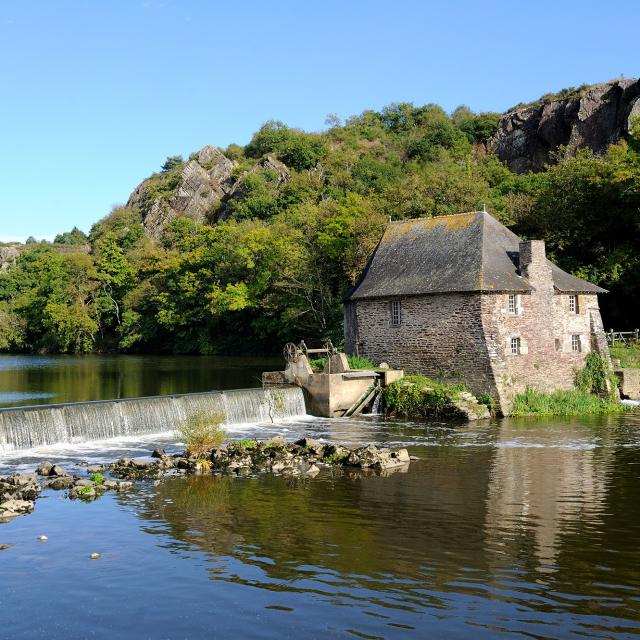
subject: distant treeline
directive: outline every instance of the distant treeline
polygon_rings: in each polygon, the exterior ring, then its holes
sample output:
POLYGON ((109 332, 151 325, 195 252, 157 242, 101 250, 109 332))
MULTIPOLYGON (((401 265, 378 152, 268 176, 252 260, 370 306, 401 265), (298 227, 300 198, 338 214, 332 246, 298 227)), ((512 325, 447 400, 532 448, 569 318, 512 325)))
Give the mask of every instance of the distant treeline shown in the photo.
MULTIPOLYGON (((0 349, 16 351, 84 352, 102 350, 191 353, 277 352, 283 342, 304 337, 313 341, 329 336, 338 344, 342 336, 341 299, 354 282, 380 236, 388 216, 393 219, 450 214, 485 208, 522 237, 546 239, 549 256, 565 269, 611 290, 601 301, 607 327, 637 327, 640 290, 640 126, 635 127, 629 142, 621 142, 599 157, 587 151, 561 158, 544 172, 517 176, 494 156, 486 153, 483 142, 497 130, 498 114, 475 114, 462 106, 449 116, 437 105, 396 104, 377 112, 367 111, 342 123, 333 117, 325 133, 306 133, 273 121, 264 125, 245 148, 232 144, 224 153, 239 164, 235 173, 246 181, 238 197, 228 204, 224 222, 212 210, 209 225, 199 225, 183 217, 166 226, 158 243, 145 234, 141 210, 119 207, 93 226, 88 237, 76 229, 57 237, 57 244, 32 242, 19 253, 14 265, 0 272, 0 349), (279 158, 292 171, 289 181, 280 182, 269 167, 255 167, 266 154, 279 158)), ((173 156, 164 164, 159 183, 166 197, 176 188, 183 161, 173 156)))

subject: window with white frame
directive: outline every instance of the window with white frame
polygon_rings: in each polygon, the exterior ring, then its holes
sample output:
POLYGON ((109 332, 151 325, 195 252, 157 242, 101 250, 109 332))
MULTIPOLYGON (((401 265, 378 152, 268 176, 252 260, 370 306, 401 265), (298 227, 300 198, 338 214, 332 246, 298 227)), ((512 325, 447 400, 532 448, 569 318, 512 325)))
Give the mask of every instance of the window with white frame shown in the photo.
POLYGON ((519 313, 520 302, 518 294, 509 294, 508 299, 508 309, 509 313, 514 315, 519 313))
POLYGON ((574 294, 570 295, 569 296, 569 309, 571 313, 576 313, 576 315, 579 311, 578 304, 578 296, 574 294))
POLYGON ((401 322, 401 305, 400 301, 391 301, 391 320, 392 326, 400 326, 401 322))
POLYGON ((572 352, 580 352, 582 351, 581 344, 581 339, 580 335, 572 335, 571 340, 571 348, 572 352))
POLYGON ((521 352, 521 341, 520 337, 512 337, 510 341, 510 344, 511 354, 515 355, 519 355, 521 352))

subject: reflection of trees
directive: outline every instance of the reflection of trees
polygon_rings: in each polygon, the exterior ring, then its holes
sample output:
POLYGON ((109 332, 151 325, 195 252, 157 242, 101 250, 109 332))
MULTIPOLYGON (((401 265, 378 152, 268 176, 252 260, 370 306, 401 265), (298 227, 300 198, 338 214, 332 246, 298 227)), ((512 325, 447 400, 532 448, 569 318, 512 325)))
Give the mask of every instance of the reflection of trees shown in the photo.
POLYGON ((457 451, 433 448, 428 461, 413 463, 410 471, 381 477, 375 475, 323 474, 312 480, 269 476, 238 478, 201 476, 166 480, 148 496, 141 511, 141 518, 166 522, 170 536, 217 556, 240 556, 244 562, 259 564, 270 577, 289 580, 302 577, 300 567, 321 567, 340 574, 368 576, 368 580, 380 578, 380 588, 388 588, 385 577, 402 578, 422 584, 435 581, 443 585, 455 576, 459 566, 483 567, 482 534, 487 480, 477 481, 489 465, 477 459, 491 455, 488 449, 474 456, 461 457, 457 451))
POLYGON ((49 357, 24 363, 18 356, 16 368, 0 370, 0 391, 43 392, 54 394, 52 398, 38 401, 63 402, 195 392, 216 389, 239 388, 258 385, 261 371, 274 365, 271 361, 263 359, 178 356, 127 356, 107 357, 90 355, 81 357, 71 356, 49 357))

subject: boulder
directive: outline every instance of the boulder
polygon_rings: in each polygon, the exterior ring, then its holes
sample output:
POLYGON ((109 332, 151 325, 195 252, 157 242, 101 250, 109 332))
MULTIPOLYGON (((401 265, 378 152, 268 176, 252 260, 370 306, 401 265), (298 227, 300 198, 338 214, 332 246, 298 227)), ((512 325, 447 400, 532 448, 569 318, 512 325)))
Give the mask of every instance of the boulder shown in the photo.
POLYGON ((93 465, 89 465, 87 468, 87 473, 91 474, 91 475, 99 473, 101 473, 105 470, 105 466, 101 464, 95 464, 93 465))
POLYGON ((57 465, 53 465, 50 471, 49 475, 52 476, 65 476, 69 475, 65 470, 65 469, 60 466, 56 464, 57 465))
POLYGON ((36 504, 32 501, 17 499, 9 499, 0 503, 0 521, 6 521, 20 515, 32 512, 36 504))
POLYGON ((43 476, 49 476, 54 465, 51 462, 45 461, 40 464, 36 470, 36 474, 43 476))

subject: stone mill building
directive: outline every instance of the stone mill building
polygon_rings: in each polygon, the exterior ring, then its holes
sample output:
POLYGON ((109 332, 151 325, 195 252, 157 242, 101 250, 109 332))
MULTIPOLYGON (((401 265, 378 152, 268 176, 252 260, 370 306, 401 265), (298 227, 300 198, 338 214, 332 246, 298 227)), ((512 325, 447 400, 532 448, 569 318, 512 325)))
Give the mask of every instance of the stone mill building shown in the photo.
POLYGON ((499 401, 502 412, 509 413, 514 395, 528 387, 544 391, 573 388, 576 371, 582 367, 587 353, 593 350, 609 355, 596 296, 606 290, 565 272, 546 258, 544 240, 523 241, 485 211, 389 223, 358 282, 345 299, 345 350, 406 370, 464 383, 476 394, 489 394, 499 401))

